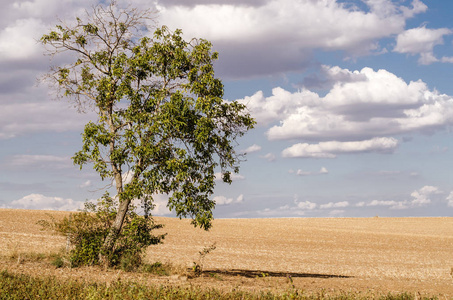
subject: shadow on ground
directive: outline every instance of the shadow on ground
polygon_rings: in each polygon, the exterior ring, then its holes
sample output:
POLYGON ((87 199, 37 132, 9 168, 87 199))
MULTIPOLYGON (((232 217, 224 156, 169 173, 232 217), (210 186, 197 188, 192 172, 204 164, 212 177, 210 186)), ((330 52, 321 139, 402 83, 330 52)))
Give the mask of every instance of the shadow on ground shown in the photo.
POLYGON ((324 274, 298 273, 286 272, 275 272, 256 270, 251 270, 233 269, 231 270, 204 270, 203 273, 205 275, 213 274, 217 274, 233 276, 240 276, 249 278, 266 277, 289 277, 294 278, 294 277, 317 278, 354 278, 351 276, 338 275, 324 274))

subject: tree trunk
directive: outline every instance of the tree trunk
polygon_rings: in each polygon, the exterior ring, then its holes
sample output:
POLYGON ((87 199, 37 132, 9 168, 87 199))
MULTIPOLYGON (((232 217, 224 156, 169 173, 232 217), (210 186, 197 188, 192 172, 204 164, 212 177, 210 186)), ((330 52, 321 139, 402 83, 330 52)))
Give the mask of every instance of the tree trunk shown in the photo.
POLYGON ((113 251, 117 237, 121 229, 131 201, 129 200, 120 201, 117 214, 114 222, 102 246, 99 254, 99 258, 100 264, 107 268, 110 265, 109 254, 113 251))
MULTIPOLYGON (((110 255, 114 249, 115 243, 120 232, 131 201, 130 199, 121 199, 121 195, 123 191, 123 183, 121 166, 119 167, 116 162, 112 161, 111 165, 114 176, 117 192, 116 198, 118 196, 119 204, 118 209, 116 217, 102 246, 100 250, 99 257, 99 261, 105 268, 110 266, 110 255)), ((110 118, 109 124, 111 133, 114 135, 115 131, 112 119, 112 111, 110 108, 109 114, 110 118)), ((115 138, 113 137, 110 142, 110 154, 115 150, 115 138)))

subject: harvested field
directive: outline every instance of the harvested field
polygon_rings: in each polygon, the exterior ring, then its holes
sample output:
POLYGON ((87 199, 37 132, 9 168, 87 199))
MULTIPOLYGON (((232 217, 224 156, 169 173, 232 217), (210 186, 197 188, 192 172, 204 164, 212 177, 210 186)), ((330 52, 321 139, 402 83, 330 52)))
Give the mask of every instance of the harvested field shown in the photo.
MULTIPOLYGON (((451 274, 453 266, 453 218, 324 218, 252 219, 215 219, 213 228, 208 232, 193 228, 189 221, 170 218, 156 218, 157 223, 165 224, 163 231, 169 233, 163 244, 149 248, 146 259, 150 262, 169 262, 189 269, 198 258, 198 252, 216 242, 216 249, 205 257, 203 266, 205 271, 205 277, 188 280, 184 277, 159 277, 148 275, 121 274, 128 279, 135 278, 142 282, 188 284, 227 289, 239 288, 250 290, 284 290, 290 286, 290 276, 295 287, 312 293, 324 289, 328 292, 344 291, 348 292, 380 294, 390 292, 405 292, 439 296, 448 299, 453 297, 453 279, 451 274)), ((40 230, 36 223, 39 219, 48 218, 47 212, 58 218, 68 213, 0 209, 0 254, 7 256, 14 252, 35 252, 46 253, 55 252, 65 246, 65 239, 40 230)), ((42 266, 32 262, 19 264, 3 259, 8 270, 32 273, 39 267, 41 273, 111 281, 119 276, 118 271, 104 271, 94 268, 82 268, 65 271, 51 266, 42 266)))

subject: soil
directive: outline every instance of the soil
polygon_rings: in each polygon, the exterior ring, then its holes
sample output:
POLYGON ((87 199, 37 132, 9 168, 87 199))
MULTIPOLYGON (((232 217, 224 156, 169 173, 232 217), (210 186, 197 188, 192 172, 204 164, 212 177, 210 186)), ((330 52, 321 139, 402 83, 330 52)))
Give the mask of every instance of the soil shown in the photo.
POLYGON ((345 292, 370 295, 407 292, 411 294, 437 296, 441 299, 453 299, 453 218, 294 218, 272 219, 216 219, 212 229, 207 232, 192 226, 189 220, 156 217, 156 222, 166 226, 159 231, 169 233, 162 244, 150 247, 145 256, 149 263, 157 262, 170 263, 175 267, 174 276, 160 276, 144 273, 128 273, 117 270, 104 270, 97 267, 69 268, 56 268, 47 262, 31 259, 29 253, 54 253, 66 248, 66 239, 41 230, 36 221, 43 219, 66 217, 67 212, 0 209, 0 269, 40 276, 45 275, 82 280, 94 280, 108 283, 118 279, 125 280, 134 280, 144 284, 169 284, 181 286, 197 286, 227 290, 238 289, 252 291, 267 291, 280 292, 295 288, 310 294, 322 291, 327 294, 345 292), (204 273, 201 277, 191 278, 188 271, 195 263, 202 265, 204 273), (199 253, 215 244, 215 248, 201 260, 199 253))

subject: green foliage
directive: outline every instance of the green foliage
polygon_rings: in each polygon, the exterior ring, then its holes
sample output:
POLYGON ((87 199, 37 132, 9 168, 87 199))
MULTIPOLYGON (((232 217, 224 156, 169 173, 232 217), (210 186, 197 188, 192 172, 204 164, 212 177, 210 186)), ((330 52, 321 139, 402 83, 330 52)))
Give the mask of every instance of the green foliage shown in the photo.
POLYGON ((77 26, 57 25, 55 29, 40 39, 53 55, 67 50, 77 56, 75 63, 53 69, 48 78, 59 90, 59 94, 72 99, 79 108, 91 107, 98 113, 99 119, 84 126, 82 150, 73 155, 74 163, 82 168, 86 164, 91 163, 102 179, 114 179, 120 201, 141 199, 152 204, 152 195, 159 193, 170 194, 169 207, 180 217, 192 217, 194 225, 207 229, 211 226, 212 213, 215 203, 210 197, 214 192, 216 167, 220 167, 224 175, 224 181, 231 182, 229 174, 238 171, 240 157, 234 149, 236 139, 254 126, 255 122, 247 112, 244 105, 223 100, 223 84, 214 74, 213 61, 218 58, 218 53, 211 51, 211 43, 203 39, 183 40, 181 30, 171 31, 165 26, 156 29, 152 38, 146 36, 148 12, 132 8, 121 9, 113 2, 109 7, 98 6, 84 18, 77 18, 77 26), (133 176, 131 181, 123 186, 121 178, 126 167, 133 176))
MULTIPOLYGON (((70 251, 69 258, 71 266, 88 265, 94 265, 99 264, 99 255, 103 244, 116 217, 116 212, 117 202, 106 193, 96 204, 89 202, 85 203, 85 208, 82 212, 74 213, 60 221, 53 219, 51 221, 41 220, 38 223, 44 228, 53 230, 62 235, 68 238, 72 247, 70 251)), ((109 253, 104 253, 109 259, 112 266, 118 266, 127 271, 131 271, 137 268, 141 263, 142 254, 147 247, 151 245, 160 243, 166 234, 155 236, 151 234, 151 230, 162 228, 163 225, 154 224, 152 218, 146 215, 141 217, 135 213, 134 209, 130 209, 123 224, 123 229, 117 237, 117 242, 114 249, 109 253)))
MULTIPOLYGON (((122 10, 113 0, 108 6, 98 5, 83 18, 77 18, 75 25, 59 24, 49 33, 42 36, 41 41, 52 56, 67 51, 75 56, 74 62, 52 69, 46 77, 61 96, 74 101, 75 106, 81 110, 92 109, 98 114, 98 119, 87 124, 82 135, 82 149, 73 155, 73 162, 81 168, 90 163, 103 180, 110 180, 115 185, 118 201, 116 220, 111 225, 108 235, 104 238, 104 227, 89 223, 91 230, 82 236, 79 244, 84 245, 77 260, 86 263, 97 252, 112 252, 114 248, 129 248, 131 243, 143 243, 133 239, 131 232, 125 234, 120 231, 141 231, 144 225, 140 219, 129 220, 132 227, 121 226, 132 200, 140 199, 151 212, 153 208, 153 194, 165 194, 169 195, 168 206, 180 218, 191 217, 193 224, 207 230, 211 225, 215 203, 212 197, 215 185, 215 172, 220 168, 225 182, 231 183, 230 172, 238 172, 241 155, 235 152, 236 139, 253 127, 255 122, 242 104, 223 100, 223 84, 214 74, 213 62, 218 58, 218 53, 212 51, 211 43, 203 39, 184 40, 180 29, 173 32, 164 26, 156 29, 153 36, 149 37, 148 27, 149 11, 141 11, 130 7, 122 10), (132 176, 130 182, 122 182, 126 173, 132 176)), ((103 263, 112 264, 105 257, 103 263)))

